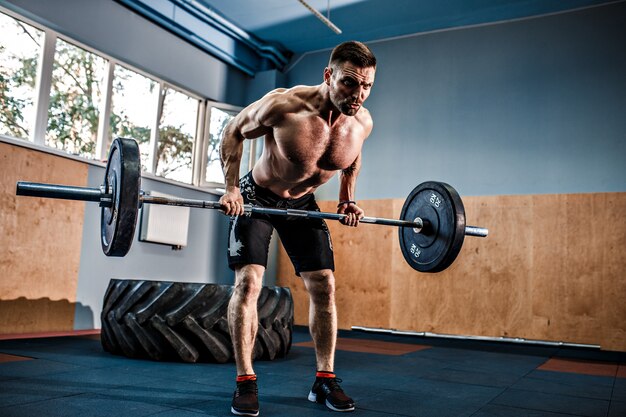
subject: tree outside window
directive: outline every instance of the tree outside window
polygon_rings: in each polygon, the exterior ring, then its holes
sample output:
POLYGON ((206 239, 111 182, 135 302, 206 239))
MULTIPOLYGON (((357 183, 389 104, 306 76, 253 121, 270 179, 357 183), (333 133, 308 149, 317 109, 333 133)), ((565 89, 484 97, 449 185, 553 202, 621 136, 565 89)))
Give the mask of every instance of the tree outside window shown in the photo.
POLYGON ((151 173, 150 160, 151 150, 150 141, 154 124, 156 120, 158 95, 160 87, 158 82, 118 64, 115 68, 112 86, 112 107, 110 121, 108 143, 112 143, 113 137, 123 137, 135 139, 139 145, 142 169, 151 173))
POLYGON ((11 136, 16 138, 27 139, 33 131, 36 107, 35 101, 37 69, 43 43, 44 33, 25 23, 4 14, 0 13, 0 75, 0 134, 11 136))
POLYGON ((103 98, 102 85, 104 79, 107 63, 104 58, 62 40, 58 38, 56 46, 48 113, 48 126, 46 132, 46 145, 67 151, 69 153, 91 158, 95 158, 95 148, 97 140, 100 107, 100 103, 103 98))
MULTIPOLYGON (((96 147, 101 133, 108 132, 102 140, 109 144, 115 136, 134 138, 139 144, 143 170, 170 179, 190 184, 194 183, 193 173, 194 145, 201 144, 197 161, 202 164, 198 169, 197 185, 218 186, 224 182, 219 155, 219 147, 224 126, 240 111, 236 107, 219 104, 205 107, 201 100, 163 82, 151 78, 94 52, 63 39, 52 31, 43 31, 10 16, 0 12, 0 130, 0 134, 30 140, 83 157, 96 158, 96 147), (45 71, 52 71, 49 85, 49 103, 44 122, 46 126, 44 138, 33 138, 38 110, 37 96, 48 92, 37 90, 41 56, 54 56, 53 63, 45 71), (210 113, 207 126, 208 132, 202 137, 198 136, 198 120, 205 117, 199 109, 210 113), (99 126, 105 103, 110 103, 108 129, 99 126), (51 32, 57 43, 45 44, 45 37, 51 32), (106 76, 110 73, 113 77, 107 92, 106 76)), ((255 141, 245 141, 241 172, 245 175, 261 148, 255 141)), ((38 126, 36 131, 45 130, 38 126)))
POLYGON ((192 183, 192 166, 193 148, 196 134, 198 113, 199 101, 172 88, 165 88, 161 96, 162 102, 159 126, 158 146, 156 152, 156 174, 168 178, 187 183, 192 183))

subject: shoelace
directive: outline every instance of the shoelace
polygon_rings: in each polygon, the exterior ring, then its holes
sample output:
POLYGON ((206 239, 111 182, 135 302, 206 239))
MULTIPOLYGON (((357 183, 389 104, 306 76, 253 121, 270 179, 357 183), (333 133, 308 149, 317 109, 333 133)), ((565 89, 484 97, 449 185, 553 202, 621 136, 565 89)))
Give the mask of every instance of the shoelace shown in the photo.
POLYGON ((237 383, 236 396, 240 396, 246 394, 252 393, 256 395, 258 394, 258 389, 257 385, 255 381, 246 381, 246 382, 238 384, 237 383))
POLYGON ((331 392, 338 391, 343 391, 339 385, 340 382, 342 382, 342 379, 336 377, 334 378, 325 378, 325 382, 331 392))

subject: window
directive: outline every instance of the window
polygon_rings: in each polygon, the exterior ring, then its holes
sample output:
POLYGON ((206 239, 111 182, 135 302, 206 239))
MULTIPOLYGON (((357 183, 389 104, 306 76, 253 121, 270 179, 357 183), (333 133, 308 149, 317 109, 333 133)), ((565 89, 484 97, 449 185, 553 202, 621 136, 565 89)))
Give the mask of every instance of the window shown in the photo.
POLYGON ((114 78, 112 85, 111 112, 110 117, 110 126, 107 143, 112 143, 112 137, 124 137, 136 139, 140 147, 142 170, 152 172, 150 157, 152 153, 150 143, 154 125, 157 119, 157 104, 160 87, 158 82, 137 73, 121 65, 115 65, 114 78))
POLYGON ((34 126, 36 109, 35 96, 36 81, 38 64, 42 49, 44 33, 25 23, 0 13, 0 75, 0 134, 26 139, 31 135, 34 126))
MULTIPOLYGON (((204 151, 206 156, 204 163, 204 169, 203 184, 224 184, 224 176, 221 165, 219 150, 223 131, 227 123, 237 115, 240 109, 235 107, 221 105, 219 106, 211 106, 209 110, 209 131, 204 151)), ((252 168, 255 162, 258 158, 262 150, 262 141, 258 140, 245 140, 240 167, 240 177, 248 173, 252 168)))
MULTIPOLYGON (((0 129, 0 135, 30 140, 37 145, 58 149, 77 156, 93 159, 105 159, 113 137, 135 138, 139 145, 143 171, 165 178, 189 184, 218 188, 223 186, 224 180, 219 157, 219 145, 224 127, 241 109, 230 105, 210 102, 127 65, 49 29, 21 17, 13 18, 14 13, 0 7, 0 129)), ((260 141, 245 141, 241 170, 242 175, 248 172, 261 150, 260 141)))
POLYGON ((185 94, 171 88, 164 88, 162 95, 162 101, 158 140, 155 154, 156 165, 155 170, 157 175, 187 183, 192 183, 192 167, 193 147, 196 135, 199 101, 185 94))
POLYGON ((64 150, 70 153, 86 157, 95 158, 100 106, 103 95, 101 87, 104 79, 107 61, 103 58, 58 38, 56 46, 48 113, 48 124, 46 134, 46 145, 64 150))

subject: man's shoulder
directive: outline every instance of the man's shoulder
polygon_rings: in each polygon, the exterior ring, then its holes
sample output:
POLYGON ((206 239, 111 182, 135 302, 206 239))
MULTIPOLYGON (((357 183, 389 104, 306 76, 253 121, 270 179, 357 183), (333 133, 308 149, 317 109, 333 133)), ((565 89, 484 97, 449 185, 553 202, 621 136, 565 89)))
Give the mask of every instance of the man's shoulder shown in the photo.
POLYGON ((355 118, 364 128, 368 133, 369 134, 373 126, 373 120, 369 111, 369 110, 364 107, 361 107, 355 118))
POLYGON ((284 114, 298 112, 308 107, 311 100, 317 91, 315 87, 307 86, 297 86, 290 88, 279 88, 267 93, 263 100, 264 107, 271 113, 279 113, 284 114))
POLYGON ((318 86, 313 86, 299 85, 289 88, 278 88, 271 91, 266 94, 265 99, 278 102, 285 101, 292 101, 297 102, 302 100, 307 101, 314 95, 318 93, 318 86))

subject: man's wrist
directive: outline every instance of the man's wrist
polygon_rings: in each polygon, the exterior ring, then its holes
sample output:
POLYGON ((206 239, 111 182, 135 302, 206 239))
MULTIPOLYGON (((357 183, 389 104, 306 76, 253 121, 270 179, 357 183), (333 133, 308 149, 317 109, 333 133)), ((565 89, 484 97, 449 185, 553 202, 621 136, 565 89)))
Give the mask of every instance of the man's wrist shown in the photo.
POLYGON ((225 188, 226 192, 240 191, 240 187, 237 185, 227 185, 225 188))
POLYGON ((352 200, 341 200, 337 206, 337 208, 341 208, 339 207, 346 205, 355 204, 356 206, 356 201, 352 200))

